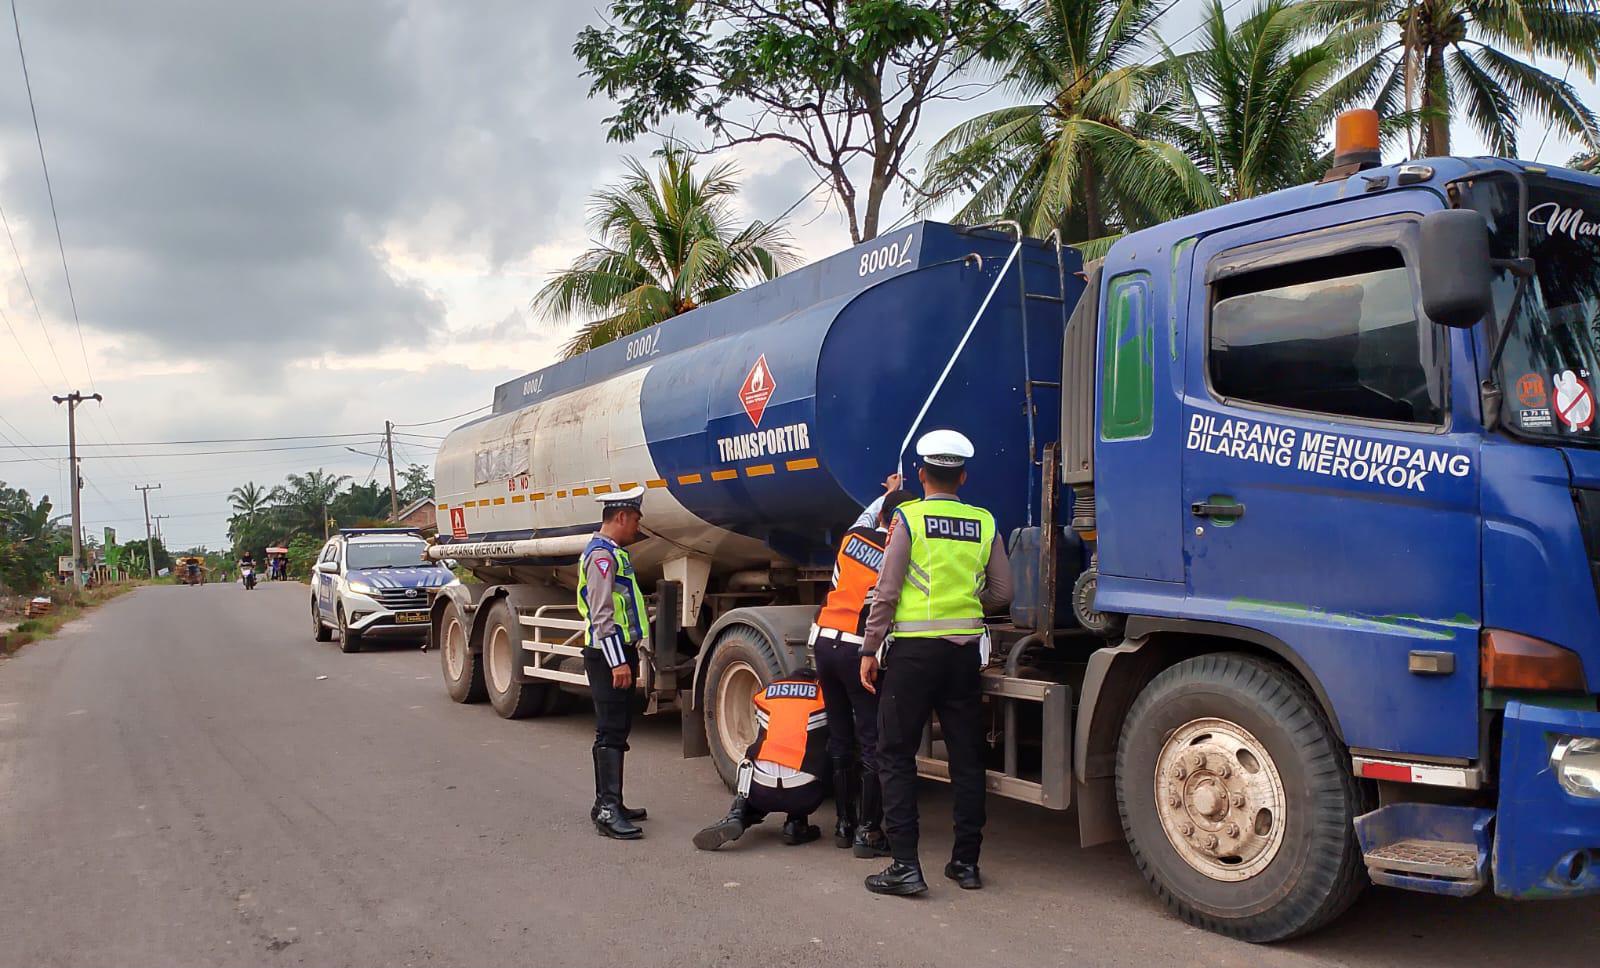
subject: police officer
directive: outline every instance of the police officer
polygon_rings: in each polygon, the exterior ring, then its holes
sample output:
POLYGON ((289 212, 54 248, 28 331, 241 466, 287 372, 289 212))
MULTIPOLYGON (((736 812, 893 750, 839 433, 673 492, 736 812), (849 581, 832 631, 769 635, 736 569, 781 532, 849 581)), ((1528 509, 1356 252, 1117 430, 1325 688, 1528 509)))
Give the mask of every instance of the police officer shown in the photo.
POLYGON ((878 509, 868 527, 859 521, 844 535, 836 559, 830 592, 809 633, 817 674, 827 708, 830 736, 828 741, 836 811, 835 846, 852 849, 856 857, 888 857, 888 842, 881 830, 882 800, 877 768, 878 698, 861 685, 859 651, 869 608, 888 540, 887 528, 896 508, 913 497, 909 492, 898 490, 898 474, 885 483, 893 487, 869 507, 878 509), (860 815, 856 813, 858 792, 860 815))
POLYGON ((639 586, 628 554, 623 547, 638 538, 644 488, 638 487, 596 497, 602 505, 601 529, 591 538, 580 560, 576 603, 585 627, 584 664, 595 708, 596 728, 593 749, 596 797, 590 816, 601 836, 628 840, 641 838, 643 832, 633 821, 646 819, 645 809, 631 810, 623 805, 623 765, 632 723, 633 685, 639 669, 639 648, 649 627, 645 598, 639 586))
POLYGON ((829 717, 814 671, 807 669, 778 679, 753 696, 758 733, 739 768, 737 792, 727 816, 694 835, 693 842, 698 849, 713 850, 740 837, 748 827, 761 822, 768 813, 782 812, 787 815, 782 834, 784 843, 797 846, 820 838, 820 830, 809 822, 809 814, 815 811, 827 794, 828 734, 829 717))
POLYGON ((916 797, 916 754, 931 711, 937 712, 948 753, 954 812, 955 837, 951 860, 943 872, 965 890, 982 887, 978 861, 985 818, 985 776, 980 673, 985 656, 984 611, 1010 602, 1011 570, 990 512, 962 502, 956 494, 966 480, 965 465, 975 452, 968 438, 952 430, 935 430, 916 442, 925 499, 901 505, 897 511, 861 647, 860 676, 864 687, 880 692, 879 769, 883 783, 885 827, 894 861, 884 870, 865 879, 869 892, 907 896, 927 891, 918 856, 919 824, 916 797), (882 680, 879 684, 880 650, 892 632, 892 642, 882 658, 882 680))

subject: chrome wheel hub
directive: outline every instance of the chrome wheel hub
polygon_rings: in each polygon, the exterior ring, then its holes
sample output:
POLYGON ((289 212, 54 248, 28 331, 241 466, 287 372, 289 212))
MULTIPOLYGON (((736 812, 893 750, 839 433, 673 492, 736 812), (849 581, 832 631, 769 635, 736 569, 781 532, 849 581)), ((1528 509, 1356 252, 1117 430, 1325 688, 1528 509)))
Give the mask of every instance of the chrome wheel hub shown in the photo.
POLYGON ((1156 756, 1155 805, 1165 834, 1176 852, 1192 867, 1212 879, 1239 882, 1255 875, 1272 863, 1282 845, 1286 819, 1286 796, 1278 769, 1262 743, 1247 730, 1227 720, 1208 718, 1188 722, 1173 732, 1156 756))

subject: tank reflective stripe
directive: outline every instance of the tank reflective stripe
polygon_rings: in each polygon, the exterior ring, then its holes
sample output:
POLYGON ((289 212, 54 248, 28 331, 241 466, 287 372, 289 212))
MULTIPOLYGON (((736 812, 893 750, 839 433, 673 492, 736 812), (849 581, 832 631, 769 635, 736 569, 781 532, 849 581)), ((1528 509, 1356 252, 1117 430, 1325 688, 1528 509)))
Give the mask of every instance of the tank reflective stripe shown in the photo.
POLYGON ((895 632, 950 631, 974 630, 975 634, 982 631, 983 616, 976 617, 895 622, 893 627, 895 632))
POLYGON ((789 460, 785 462, 785 469, 792 472, 804 470, 817 469, 819 465, 817 458, 800 458, 802 459, 789 460))
POLYGON ((775 465, 770 464, 752 465, 745 467, 745 472, 747 476, 752 477, 766 476, 775 473, 775 465))
POLYGON ((737 470, 714 470, 711 475, 712 481, 724 481, 734 479, 738 476, 737 470))

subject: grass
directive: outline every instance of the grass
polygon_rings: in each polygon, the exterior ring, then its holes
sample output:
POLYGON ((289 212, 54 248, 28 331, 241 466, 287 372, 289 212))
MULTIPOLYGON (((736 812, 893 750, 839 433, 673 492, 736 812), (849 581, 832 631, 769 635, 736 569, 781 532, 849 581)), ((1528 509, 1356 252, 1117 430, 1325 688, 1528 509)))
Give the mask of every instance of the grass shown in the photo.
POLYGON ((147 580, 138 580, 89 589, 82 594, 77 604, 57 604, 49 614, 25 620, 8 633, 0 633, 0 653, 14 653, 27 644, 49 637, 69 622, 90 610, 141 585, 152 583, 147 580))

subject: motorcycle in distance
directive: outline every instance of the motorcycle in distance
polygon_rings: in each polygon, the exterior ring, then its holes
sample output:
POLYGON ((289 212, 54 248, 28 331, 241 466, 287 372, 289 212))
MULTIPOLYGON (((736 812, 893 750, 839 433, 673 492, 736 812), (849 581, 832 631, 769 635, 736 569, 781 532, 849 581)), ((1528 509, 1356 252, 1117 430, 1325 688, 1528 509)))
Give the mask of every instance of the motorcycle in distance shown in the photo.
POLYGON ((255 566, 251 563, 245 563, 240 565, 240 574, 242 583, 247 590, 253 590, 256 585, 256 581, 255 566))

